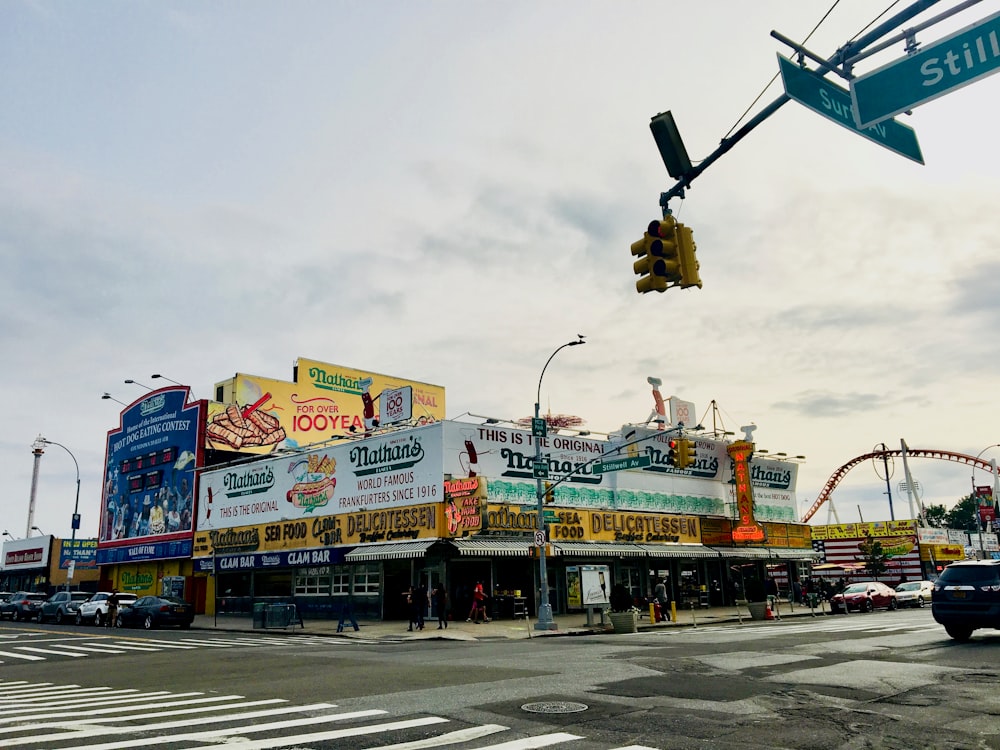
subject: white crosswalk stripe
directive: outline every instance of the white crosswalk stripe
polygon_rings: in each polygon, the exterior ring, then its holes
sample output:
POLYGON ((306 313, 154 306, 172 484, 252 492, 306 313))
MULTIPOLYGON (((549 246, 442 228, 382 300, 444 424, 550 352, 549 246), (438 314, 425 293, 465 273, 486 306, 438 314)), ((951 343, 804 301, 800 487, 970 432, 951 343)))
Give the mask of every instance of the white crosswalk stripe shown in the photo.
POLYGON ((727 637, 735 632, 751 634, 755 637, 768 636, 775 637, 807 633, 825 633, 862 632, 871 634, 897 632, 924 632, 941 630, 941 626, 934 622, 922 618, 915 620, 893 620, 891 615, 884 617, 868 615, 847 615, 849 616, 813 618, 797 618, 793 620, 712 626, 711 628, 667 631, 668 635, 693 636, 703 637, 707 634, 716 634, 727 637))
MULTIPOLYGON (((587 739, 579 734, 556 732, 505 740, 503 734, 511 728, 493 723, 448 729, 451 719, 431 715, 391 716, 389 711, 377 708, 341 711, 336 704, 324 702, 296 705, 280 698, 249 700, 237 695, 206 696, 201 693, 148 693, 104 687, 92 688, 0 679, 0 748, 46 748, 50 750, 119 750, 166 745, 194 749, 260 750, 301 747, 314 743, 347 740, 351 747, 361 742, 372 750, 429 750, 495 738, 499 743, 478 746, 488 750, 534 750, 587 739), (86 709, 67 704, 68 699, 87 690, 86 709), (377 744, 383 735, 390 743, 377 744), (25 703, 31 695, 37 702, 25 703), (47 700, 60 696, 58 703, 47 700)), ((608 750, 657 750, 647 746, 627 745, 608 750)))
POLYGON ((364 643, 376 643, 370 640, 328 638, 320 636, 297 636, 293 637, 259 636, 182 637, 176 640, 137 637, 127 640, 117 634, 113 636, 103 639, 66 637, 56 640, 39 641, 36 634, 18 634, 2 644, 5 650, 0 650, 0 664, 10 660, 27 661, 39 661, 54 657, 77 658, 92 655, 119 655, 131 652, 154 652, 168 650, 178 650, 189 651, 201 648, 218 649, 253 648, 295 645, 321 645, 334 648, 364 643), (34 645, 20 645, 16 640, 30 638, 34 645))

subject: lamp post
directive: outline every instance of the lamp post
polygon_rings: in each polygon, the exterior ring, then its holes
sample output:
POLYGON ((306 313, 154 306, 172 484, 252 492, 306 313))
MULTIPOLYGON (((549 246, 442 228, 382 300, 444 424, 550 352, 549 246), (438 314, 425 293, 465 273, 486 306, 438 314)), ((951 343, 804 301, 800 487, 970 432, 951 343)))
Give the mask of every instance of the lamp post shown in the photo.
POLYGON ((540 602, 538 610, 538 620, 535 626, 536 630, 556 630, 556 624, 553 619, 552 608, 549 597, 549 589, 547 572, 545 527, 543 501, 544 503, 543 476, 539 469, 542 464, 541 440, 547 433, 540 415, 540 395, 542 380, 548 366, 559 351, 567 347, 585 344, 584 337, 578 333, 578 340, 566 343, 557 348, 548 359, 542 369, 537 390, 532 431, 535 444, 534 465, 534 472, 536 476, 536 494, 537 528, 542 543, 539 548, 540 576, 540 602))
MULTIPOLYGON (((70 555, 75 555, 75 535, 80 526, 79 504, 80 486, 80 477, 79 466, 74 454, 63 444, 40 437, 39 440, 46 445, 55 445, 61 448, 67 452, 73 460, 76 472, 76 491, 74 509, 71 524, 71 540, 70 555)), ((69 590, 69 577, 67 577, 66 585, 66 589, 69 590)))
POLYGON ((171 379, 161 374, 157 373, 151 375, 151 379, 163 379, 175 385, 182 386, 183 384, 177 381, 171 379))
POLYGON ((105 392, 101 397, 102 399, 107 400, 111 400, 116 402, 123 406, 128 406, 125 403, 110 395, 109 393, 105 392))
POLYGON ((134 384, 144 388, 150 391, 154 389, 146 385, 132 379, 125 379, 124 382, 126 384, 134 384))
POLYGON ((36 531, 41 535, 45 536, 45 532, 38 527, 36 526, 32 526, 30 530, 35 531, 36 531))

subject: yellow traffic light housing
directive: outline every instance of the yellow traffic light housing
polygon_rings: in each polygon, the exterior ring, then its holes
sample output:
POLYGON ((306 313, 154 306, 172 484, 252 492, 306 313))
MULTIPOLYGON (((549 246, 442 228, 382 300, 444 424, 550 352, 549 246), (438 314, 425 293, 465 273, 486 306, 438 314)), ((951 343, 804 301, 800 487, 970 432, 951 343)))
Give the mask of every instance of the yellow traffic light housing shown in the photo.
POLYGON ((695 462, 697 457, 695 445, 692 441, 686 439, 678 440, 678 468, 685 469, 695 462))
POLYGON ((664 292, 671 283, 679 282, 681 278, 678 243, 676 232, 676 223, 672 216, 668 216, 662 221, 654 221, 650 223, 642 239, 632 244, 631 253, 640 258, 634 262, 634 273, 642 277, 636 282, 637 291, 643 294, 653 291, 664 292))
POLYGON ((669 465, 676 468, 680 468, 680 441, 675 439, 668 440, 668 446, 667 461, 669 465))
POLYGON ((676 228, 680 270, 680 288, 695 286, 702 289, 702 283, 699 273, 700 264, 696 256, 696 245, 693 239, 693 232, 691 228, 681 224, 677 224, 676 228))
POLYGON ((544 486, 544 503, 549 504, 554 503, 554 491, 550 482, 546 481, 543 486, 544 486))

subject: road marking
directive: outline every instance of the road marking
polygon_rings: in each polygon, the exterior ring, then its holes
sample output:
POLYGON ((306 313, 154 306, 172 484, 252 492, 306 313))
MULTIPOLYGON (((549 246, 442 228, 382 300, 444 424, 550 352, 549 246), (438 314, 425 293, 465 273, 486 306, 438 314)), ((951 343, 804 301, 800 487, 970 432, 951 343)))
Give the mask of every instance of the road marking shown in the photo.
POLYGON ((80 650, 87 652, 114 654, 119 654, 128 653, 125 649, 106 646, 101 647, 93 644, 83 645, 77 645, 65 644, 61 648, 80 650))
POLYGON ((379 747, 378 750, 420 750, 471 741, 503 731, 508 731, 509 727, 493 724, 487 724, 455 731, 420 740, 398 743, 379 747))

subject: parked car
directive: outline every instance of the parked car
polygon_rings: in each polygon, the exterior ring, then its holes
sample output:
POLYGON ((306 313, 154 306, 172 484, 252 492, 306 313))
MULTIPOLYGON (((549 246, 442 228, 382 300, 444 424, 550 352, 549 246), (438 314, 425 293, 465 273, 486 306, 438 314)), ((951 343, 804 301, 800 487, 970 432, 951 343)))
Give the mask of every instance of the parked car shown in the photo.
POLYGON ((0 619, 8 617, 15 621, 34 619, 41 604, 46 598, 45 594, 33 592, 20 591, 13 594, 8 601, 0 604, 0 619))
MULTIPOLYGON (((76 625, 82 625, 91 622, 98 626, 106 625, 108 609, 107 601, 112 592, 97 592, 79 606, 75 619, 76 625)), ((134 594, 122 593, 118 592, 119 607, 134 603, 137 598, 134 594)))
POLYGON ((855 583, 848 585, 843 592, 834 595, 830 601, 832 613, 836 614, 853 610, 861 612, 870 612, 877 608, 897 609, 896 591, 881 582, 873 581, 855 583))
POLYGON ((963 642, 969 640, 974 630, 981 628, 991 628, 1000 629, 1000 560, 959 561, 948 565, 935 583, 932 593, 932 615, 937 622, 944 626, 947 634, 957 641, 963 642))
POLYGON ((931 601, 931 595, 934 583, 925 579, 921 581, 913 581, 901 583, 896 587, 897 597, 897 603, 900 608, 907 607, 923 607, 931 601))
POLYGON ((43 602, 40 606, 35 616, 37 622, 41 623, 52 618, 58 625, 75 618, 78 607, 92 595, 88 592, 76 591, 58 591, 43 602))
POLYGON ((169 625, 178 625, 182 628, 190 628, 194 618, 194 606, 180 598, 169 596, 144 596, 132 603, 119 608, 117 623, 119 627, 134 626, 142 625, 146 630, 169 625))

